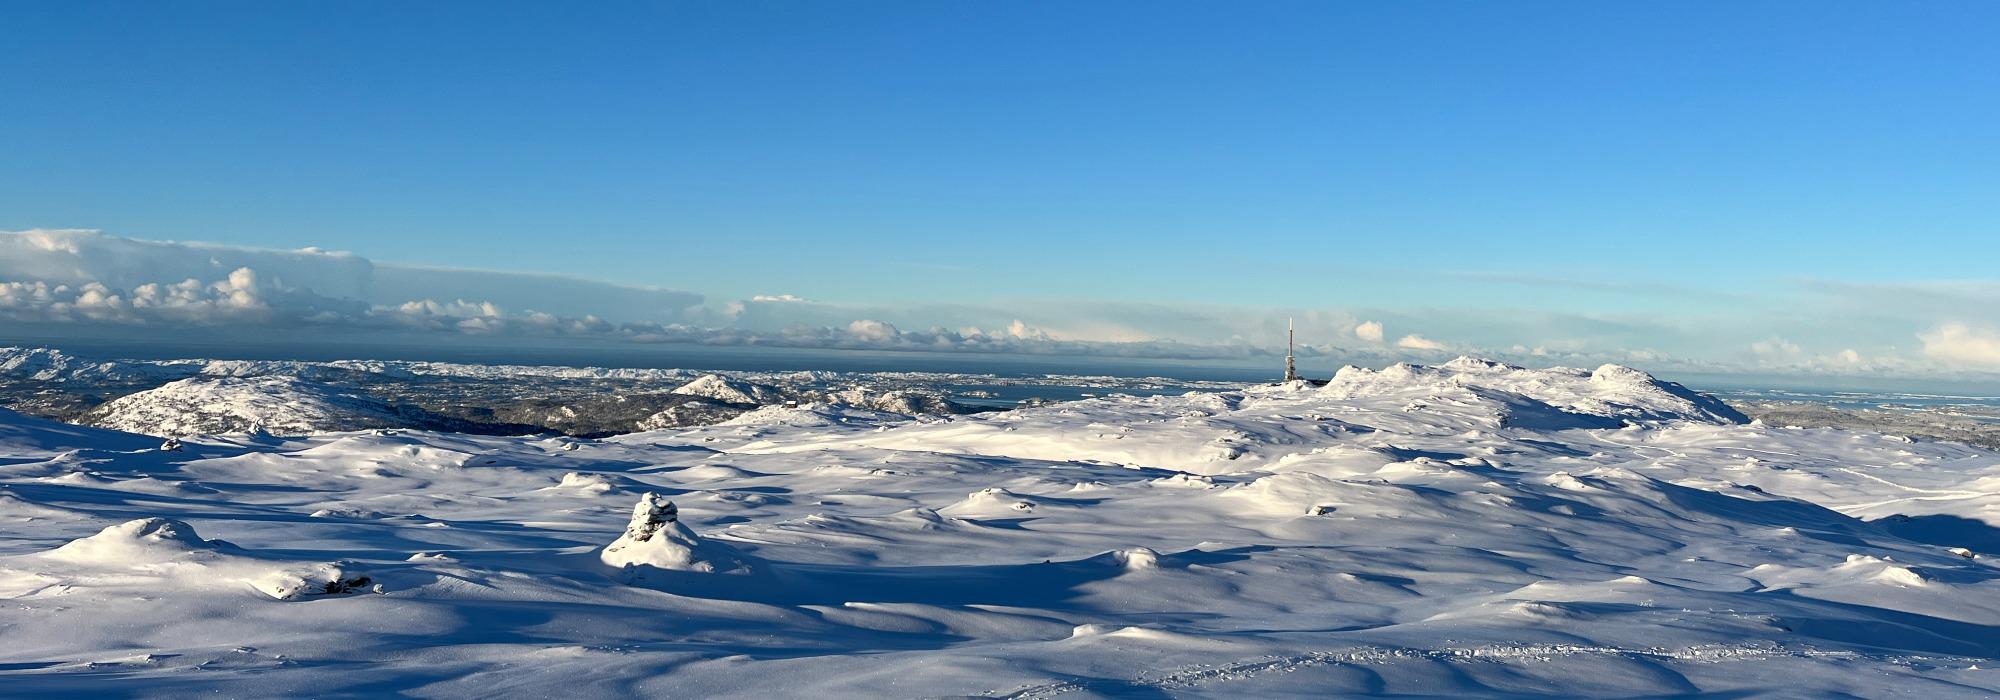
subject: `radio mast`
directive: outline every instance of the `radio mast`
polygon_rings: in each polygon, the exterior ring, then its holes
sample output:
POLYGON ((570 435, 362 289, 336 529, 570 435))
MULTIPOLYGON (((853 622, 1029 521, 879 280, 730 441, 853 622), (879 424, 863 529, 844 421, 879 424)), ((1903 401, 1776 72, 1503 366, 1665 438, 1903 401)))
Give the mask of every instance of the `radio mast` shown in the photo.
POLYGON ((1287 353, 1285 359, 1285 374, 1284 381, 1288 382, 1297 381, 1299 377, 1296 371, 1293 349, 1294 343, 1294 337, 1293 320, 1288 317, 1287 330, 1287 353))

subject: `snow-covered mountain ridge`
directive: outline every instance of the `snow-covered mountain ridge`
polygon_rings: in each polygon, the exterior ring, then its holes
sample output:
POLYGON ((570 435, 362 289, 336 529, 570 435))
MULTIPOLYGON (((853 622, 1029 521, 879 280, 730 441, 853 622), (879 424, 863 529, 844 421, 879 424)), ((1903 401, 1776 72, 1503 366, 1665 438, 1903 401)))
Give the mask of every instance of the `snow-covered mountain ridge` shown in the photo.
POLYGON ((128 432, 167 437, 253 433, 293 436, 406 426, 419 419, 380 401, 344 392, 291 376, 265 376, 242 378, 223 376, 184 379, 110 401, 86 416, 88 424, 128 432))
MULTIPOLYGON (((1047 376, 1033 377, 904 372, 746 371, 699 371, 683 369, 616 369, 358 360, 323 362, 249 360, 86 360, 47 348, 0 348, 0 404, 37 416, 69 421, 102 421, 105 403, 186 380, 201 386, 231 386, 237 406, 281 407, 286 402, 280 385, 230 385, 228 379, 290 378, 321 386, 300 391, 349 397, 394 407, 401 417, 385 426, 497 434, 548 432, 589 436, 722 422, 761 406, 829 402, 913 414, 953 414, 1040 399, 1033 392, 1044 386, 1059 393, 1086 386, 1144 392, 1227 387, 1213 382, 1141 378, 1047 376), (258 401, 247 394, 258 386, 276 393, 258 401)), ((175 422, 156 411, 147 422, 106 423, 123 429, 166 431, 148 426, 175 422)), ((241 414, 239 425, 284 423, 288 416, 241 414)), ((300 427, 323 432, 354 427, 335 419, 300 427)))

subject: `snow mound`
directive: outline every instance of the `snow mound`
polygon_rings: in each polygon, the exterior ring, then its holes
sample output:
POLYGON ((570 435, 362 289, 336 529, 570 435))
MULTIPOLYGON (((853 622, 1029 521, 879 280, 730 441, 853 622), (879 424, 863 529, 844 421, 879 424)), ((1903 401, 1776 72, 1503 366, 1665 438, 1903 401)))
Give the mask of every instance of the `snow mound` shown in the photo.
POLYGON ((1212 477, 1182 472, 1170 476, 1153 479, 1147 483, 1155 487, 1168 488, 1209 489, 1219 488, 1212 477))
POLYGON ((1020 516, 1034 512, 1039 505, 1037 501, 1000 487, 991 487, 972 493, 962 500, 939 510, 942 514, 957 517, 967 517, 984 518, 1020 516))
POLYGON ((1306 472, 1286 472, 1262 477, 1250 482, 1229 488, 1222 495, 1240 504, 1243 512, 1292 515, 1322 515, 1334 512, 1341 501, 1348 486, 1344 483, 1306 472))
POLYGON ((159 436, 173 436, 265 433, 290 436, 407 426, 408 421, 396 409, 376 399, 346 393, 327 386, 287 376, 268 376, 249 378, 225 377, 185 379, 111 401, 88 414, 86 422, 100 427, 159 436))
POLYGON ((199 537, 190 525, 180 521, 161 518, 145 518, 107 527, 95 535, 75 540, 45 554, 45 558, 58 561, 139 564, 158 563, 193 551, 234 549, 233 545, 217 540, 206 540, 199 537))
POLYGON ((731 404, 754 405, 770 403, 783 400, 784 392, 776 387, 745 381, 716 374, 707 374, 675 389, 670 393, 699 397, 731 404))
POLYGON ((577 472, 567 472, 557 487, 568 489, 576 489, 600 493, 609 491, 615 488, 615 484, 608 478, 598 474, 585 474, 577 472))
POLYGON ((1155 550, 1145 547, 1136 547, 1112 552, 1112 558, 1128 571, 1143 571, 1156 570, 1160 568, 1160 555, 1155 550))
POLYGON ((371 577, 350 573, 339 563, 289 561, 262 557, 223 541, 203 539, 186 522, 153 516, 110 526, 96 534, 72 541, 47 552, 13 557, 0 564, 0 595, 13 591, 15 597, 43 591, 62 591, 78 588, 106 589, 153 593, 164 590, 202 590, 245 586, 279 600, 359 591, 372 585, 371 577))
POLYGON ((544 491, 563 492, 592 495, 601 495, 610 493, 619 489, 623 480, 602 474, 577 472, 572 471, 564 474, 557 485, 543 489, 544 491))
POLYGON ((606 564, 637 575, 640 567, 703 573, 747 573, 750 567, 725 544, 705 541, 678 520, 678 506, 658 495, 650 492, 640 496, 624 534, 600 552, 600 559, 606 564))

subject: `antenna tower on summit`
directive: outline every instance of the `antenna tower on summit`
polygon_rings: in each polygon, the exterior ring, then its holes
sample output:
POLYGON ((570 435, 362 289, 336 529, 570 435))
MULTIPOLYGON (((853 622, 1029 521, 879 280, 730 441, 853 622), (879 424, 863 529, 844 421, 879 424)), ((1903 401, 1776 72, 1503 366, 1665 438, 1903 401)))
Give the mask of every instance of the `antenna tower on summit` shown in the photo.
POLYGON ((1287 354, 1285 360, 1285 376, 1284 381, 1288 382, 1297 381, 1299 377, 1296 371, 1293 349, 1294 339, 1293 321, 1288 317, 1287 340, 1287 354))

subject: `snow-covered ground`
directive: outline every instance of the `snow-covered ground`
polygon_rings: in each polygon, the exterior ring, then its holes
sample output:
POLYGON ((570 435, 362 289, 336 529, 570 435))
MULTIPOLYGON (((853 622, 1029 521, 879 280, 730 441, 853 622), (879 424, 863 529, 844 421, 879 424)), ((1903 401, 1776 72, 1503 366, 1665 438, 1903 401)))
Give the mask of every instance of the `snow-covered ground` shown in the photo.
POLYGON ((2000 453, 1863 432, 1753 426, 1727 405, 1627 369, 1527 370, 1462 359, 1443 366, 1345 370, 1324 388, 1303 383, 1161 397, 1116 396, 999 413, 917 418, 844 405, 767 406, 719 425, 589 440, 371 431, 309 436, 197 438, 163 451, 157 439, 0 413, 0 694, 66 696, 778 697, 1394 695, 1987 697, 2000 690, 2000 568, 2000 453))

